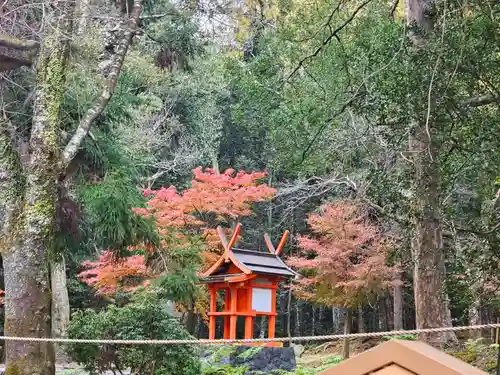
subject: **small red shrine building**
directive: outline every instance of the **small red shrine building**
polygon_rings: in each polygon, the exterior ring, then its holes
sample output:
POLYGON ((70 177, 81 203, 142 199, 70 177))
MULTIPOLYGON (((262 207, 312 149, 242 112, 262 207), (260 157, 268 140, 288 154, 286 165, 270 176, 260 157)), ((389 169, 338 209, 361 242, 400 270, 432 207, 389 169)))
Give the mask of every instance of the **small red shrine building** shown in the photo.
MULTIPOLYGON (((288 230, 284 233, 277 247, 274 247, 268 235, 263 235, 269 252, 264 252, 234 248, 241 226, 238 222, 229 241, 228 241, 221 227, 216 228, 225 250, 223 254, 212 267, 202 274, 201 282, 207 284, 210 292, 209 329, 209 339, 215 339, 216 323, 216 317, 221 315, 224 319, 224 339, 236 339, 236 332, 237 320, 239 316, 244 317, 245 321, 244 339, 253 339, 254 318, 258 316, 268 316, 268 338, 275 338, 276 306, 276 294, 278 283, 287 279, 298 276, 298 274, 290 268, 281 260, 280 255, 289 233, 288 230), (222 311, 217 311, 217 294, 224 291, 224 305, 222 311)), ((272 345, 280 345, 273 343, 267 343, 267 346, 272 345)))

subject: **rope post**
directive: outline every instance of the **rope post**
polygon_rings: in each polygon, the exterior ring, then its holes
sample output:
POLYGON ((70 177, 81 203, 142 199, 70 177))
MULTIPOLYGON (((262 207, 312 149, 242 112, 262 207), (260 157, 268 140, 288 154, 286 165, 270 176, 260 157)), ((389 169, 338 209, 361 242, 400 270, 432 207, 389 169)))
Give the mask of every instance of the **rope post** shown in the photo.
POLYGON ((500 344, 499 346, 497 341, 497 362, 496 375, 500 375, 500 344))
MULTIPOLYGON (((496 330, 496 335, 497 353, 497 362, 496 375, 500 375, 500 348, 499 331, 499 327, 497 327, 496 330)), ((498 318, 497 320, 497 325, 498 323, 498 318)))

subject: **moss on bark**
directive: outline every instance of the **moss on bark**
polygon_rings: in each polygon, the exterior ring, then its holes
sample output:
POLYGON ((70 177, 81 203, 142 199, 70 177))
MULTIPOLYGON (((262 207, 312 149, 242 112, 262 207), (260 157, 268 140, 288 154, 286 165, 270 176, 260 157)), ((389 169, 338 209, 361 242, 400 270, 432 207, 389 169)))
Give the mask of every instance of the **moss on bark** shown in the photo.
POLYGON ((11 364, 6 368, 5 373, 5 375, 21 375, 21 373, 17 365, 18 364, 11 364))
MULTIPOLYGON (((53 14, 47 16, 45 39, 42 44, 37 69, 36 91, 33 109, 33 117, 30 144, 30 159, 25 168, 26 183, 22 194, 16 195, 15 188, 8 193, 19 208, 14 222, 10 224, 11 230, 11 237, 5 245, 4 261, 6 298, 5 309, 5 334, 13 336, 38 337, 49 337, 51 333, 50 326, 51 295, 50 291, 48 259, 50 246, 53 239, 57 185, 57 178, 60 171, 58 135, 60 118, 60 109, 64 91, 65 71, 67 60, 74 2, 62 2, 55 7, 46 9, 53 14)), ((7 375, 51 375, 55 374, 53 345, 49 343, 35 342, 19 342, 7 341, 6 346, 7 375)), ((0 139, 0 152, 6 153, 5 143, 0 139)), ((10 153, 2 159, 11 161, 16 156, 10 153)))

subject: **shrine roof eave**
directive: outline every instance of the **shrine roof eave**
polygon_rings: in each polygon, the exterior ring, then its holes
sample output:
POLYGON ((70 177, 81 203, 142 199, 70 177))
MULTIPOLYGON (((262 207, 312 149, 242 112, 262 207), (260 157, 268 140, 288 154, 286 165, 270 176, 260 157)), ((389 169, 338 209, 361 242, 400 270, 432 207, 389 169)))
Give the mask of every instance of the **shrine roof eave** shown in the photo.
POLYGON ((229 283, 235 283, 249 281, 255 279, 257 275, 249 275, 241 273, 237 274, 223 274, 200 278, 199 283, 204 284, 208 284, 229 283))
POLYGON ((261 274, 287 278, 295 278, 301 276, 285 264, 280 257, 274 254, 249 250, 240 249, 236 248, 232 248, 231 250, 222 255, 216 263, 201 276, 205 278, 214 277, 218 277, 217 272, 222 268, 225 263, 230 262, 236 266, 240 270, 242 274, 251 275, 257 275, 261 274))
POLYGON ((271 276, 275 278, 285 280, 285 279, 296 278, 300 276, 297 274, 292 275, 288 274, 278 274, 280 273, 265 271, 266 270, 259 272, 254 272, 251 274, 238 273, 236 274, 220 274, 208 276, 201 276, 199 280, 199 284, 206 284, 229 283, 235 283, 249 281, 254 279, 260 276, 271 276))

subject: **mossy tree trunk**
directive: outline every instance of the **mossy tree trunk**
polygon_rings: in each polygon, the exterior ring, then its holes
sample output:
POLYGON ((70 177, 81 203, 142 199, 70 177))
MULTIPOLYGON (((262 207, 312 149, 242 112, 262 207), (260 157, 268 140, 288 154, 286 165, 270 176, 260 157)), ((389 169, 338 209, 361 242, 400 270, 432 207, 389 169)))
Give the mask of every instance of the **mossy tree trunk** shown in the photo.
MULTIPOLYGON (((52 294, 51 317, 51 329, 52 337, 66 337, 70 319, 70 305, 67 287, 66 264, 64 254, 60 254, 59 256, 51 261, 50 268, 51 290, 52 294)), ((56 360, 65 360, 65 355, 61 345, 56 344, 55 347, 56 360)))
MULTIPOLYGON (((78 127, 62 153, 59 137, 60 129, 60 109, 64 92, 68 56, 75 2, 63 0, 53 0, 46 3, 44 18, 44 37, 39 54, 32 125, 28 148, 19 146, 19 136, 7 118, 0 118, 0 249, 2 253, 5 279, 5 336, 51 337, 51 310, 52 300, 49 257, 50 250, 54 244, 54 232, 58 183, 64 178, 66 168, 77 153, 95 118, 101 114, 114 92, 124 59, 137 28, 142 4, 142 0, 136 0, 127 21, 120 23, 120 38, 104 85, 101 93, 83 117, 78 127)), ((6 375, 51 375, 55 373, 53 344, 40 342, 6 341, 6 375)), ((53 264, 52 269, 56 290, 66 283, 62 277, 64 270, 63 262, 53 264)), ((55 307, 67 311, 68 306, 64 295, 56 291, 55 307)))
MULTIPOLYGON (((8 245, 3 249, 3 256, 5 279, 5 335, 27 337, 51 337, 51 294, 48 256, 53 237, 58 176, 59 176, 59 130, 60 108, 63 97, 74 3, 55 1, 54 7, 49 7, 46 16, 46 36, 41 46, 37 67, 36 93, 33 108, 33 120, 29 145, 30 153, 23 171, 27 181, 23 189, 17 191, 17 214, 6 229, 8 233, 8 245)), ((51 343, 6 341, 6 374, 27 375, 45 375, 54 374, 55 368, 53 347, 51 343)))

